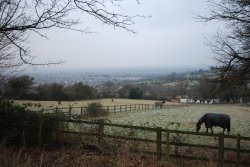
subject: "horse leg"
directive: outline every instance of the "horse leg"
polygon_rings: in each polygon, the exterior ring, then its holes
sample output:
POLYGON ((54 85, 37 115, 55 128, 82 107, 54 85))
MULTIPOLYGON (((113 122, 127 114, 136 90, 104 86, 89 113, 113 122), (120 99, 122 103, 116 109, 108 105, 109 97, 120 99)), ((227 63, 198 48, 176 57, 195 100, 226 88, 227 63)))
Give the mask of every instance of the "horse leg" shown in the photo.
POLYGON ((211 126, 211 131, 213 135, 213 131, 211 126))
POLYGON ((208 128, 205 129, 207 129, 206 132, 207 134, 208 132, 208 128))
POLYGON ((225 128, 223 128, 223 135, 225 131, 225 128))

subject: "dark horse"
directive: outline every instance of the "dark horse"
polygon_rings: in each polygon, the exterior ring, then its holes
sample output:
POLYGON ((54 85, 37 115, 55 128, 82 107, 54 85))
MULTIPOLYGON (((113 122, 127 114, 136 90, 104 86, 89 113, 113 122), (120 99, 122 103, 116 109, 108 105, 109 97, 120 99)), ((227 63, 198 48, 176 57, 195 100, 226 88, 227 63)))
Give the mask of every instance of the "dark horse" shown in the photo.
POLYGON ((155 108, 159 107, 162 108, 162 107, 165 102, 165 100, 161 102, 155 102, 155 108))
POLYGON ((196 132, 198 132, 200 130, 202 122, 203 123, 205 123, 205 126, 207 130, 206 129, 206 133, 208 133, 208 128, 210 128, 212 133, 213 133, 212 127, 214 126, 218 126, 222 128, 223 128, 223 134, 225 131, 225 129, 227 129, 227 133, 231 132, 230 131, 230 116, 225 114, 213 113, 208 113, 204 115, 203 115, 200 119, 196 125, 196 132))

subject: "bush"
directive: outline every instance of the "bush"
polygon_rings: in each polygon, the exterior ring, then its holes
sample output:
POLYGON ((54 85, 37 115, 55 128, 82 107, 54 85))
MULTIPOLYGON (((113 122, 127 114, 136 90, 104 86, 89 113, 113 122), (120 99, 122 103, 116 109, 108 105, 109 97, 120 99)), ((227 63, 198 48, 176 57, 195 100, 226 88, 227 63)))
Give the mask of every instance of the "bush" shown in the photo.
POLYGON ((41 114, 38 112, 34 112, 28 109, 24 106, 16 105, 13 102, 4 100, 0 100, 0 141, 5 140, 7 145, 26 146, 37 146, 41 144, 48 146, 53 145, 56 141, 56 139, 54 131, 60 127, 65 126, 58 120, 63 117, 63 115, 47 114, 41 114), (39 143, 40 140, 43 143, 39 143))
POLYGON ((141 99, 143 95, 143 91, 139 88, 132 88, 129 93, 129 99, 141 99))
POLYGON ((87 108, 86 109, 87 116, 93 117, 106 116, 109 114, 109 113, 110 112, 103 108, 103 107, 100 103, 95 102, 93 103, 88 104, 87 108))

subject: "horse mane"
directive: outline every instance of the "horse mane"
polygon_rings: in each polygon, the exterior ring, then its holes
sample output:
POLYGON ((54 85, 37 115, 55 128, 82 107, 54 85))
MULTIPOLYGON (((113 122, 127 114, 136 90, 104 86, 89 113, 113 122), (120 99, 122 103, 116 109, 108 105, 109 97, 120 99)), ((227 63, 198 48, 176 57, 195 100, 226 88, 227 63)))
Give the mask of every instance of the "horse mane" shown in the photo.
POLYGON ((200 126, 204 121, 205 115, 203 115, 199 120, 197 123, 197 126, 200 126))

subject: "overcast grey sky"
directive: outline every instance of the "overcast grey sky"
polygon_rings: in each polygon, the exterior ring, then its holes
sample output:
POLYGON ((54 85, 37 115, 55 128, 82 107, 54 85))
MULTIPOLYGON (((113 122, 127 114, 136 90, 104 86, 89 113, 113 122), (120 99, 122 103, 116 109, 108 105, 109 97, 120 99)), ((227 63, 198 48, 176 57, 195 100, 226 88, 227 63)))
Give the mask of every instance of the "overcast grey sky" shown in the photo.
POLYGON ((85 34, 64 30, 52 30, 45 32, 50 40, 33 37, 29 44, 32 50, 32 54, 38 57, 36 61, 59 60, 65 60, 64 64, 51 68, 56 69, 106 68, 125 68, 158 67, 165 68, 196 67, 198 68, 207 67, 213 63, 211 59, 212 53, 209 47, 205 45, 205 36, 213 35, 217 29, 216 23, 212 23, 206 24, 198 22, 194 18, 194 12, 204 13, 206 8, 206 0, 140 0, 141 4, 137 5, 135 0, 127 0, 128 2, 124 3, 125 13, 132 14, 136 14, 151 15, 151 18, 137 18, 135 23, 132 27, 137 31, 137 35, 118 28, 116 30, 111 26, 104 25, 92 18, 87 16, 79 16, 84 23, 79 26, 90 27, 92 31, 99 32, 96 34, 85 34))

